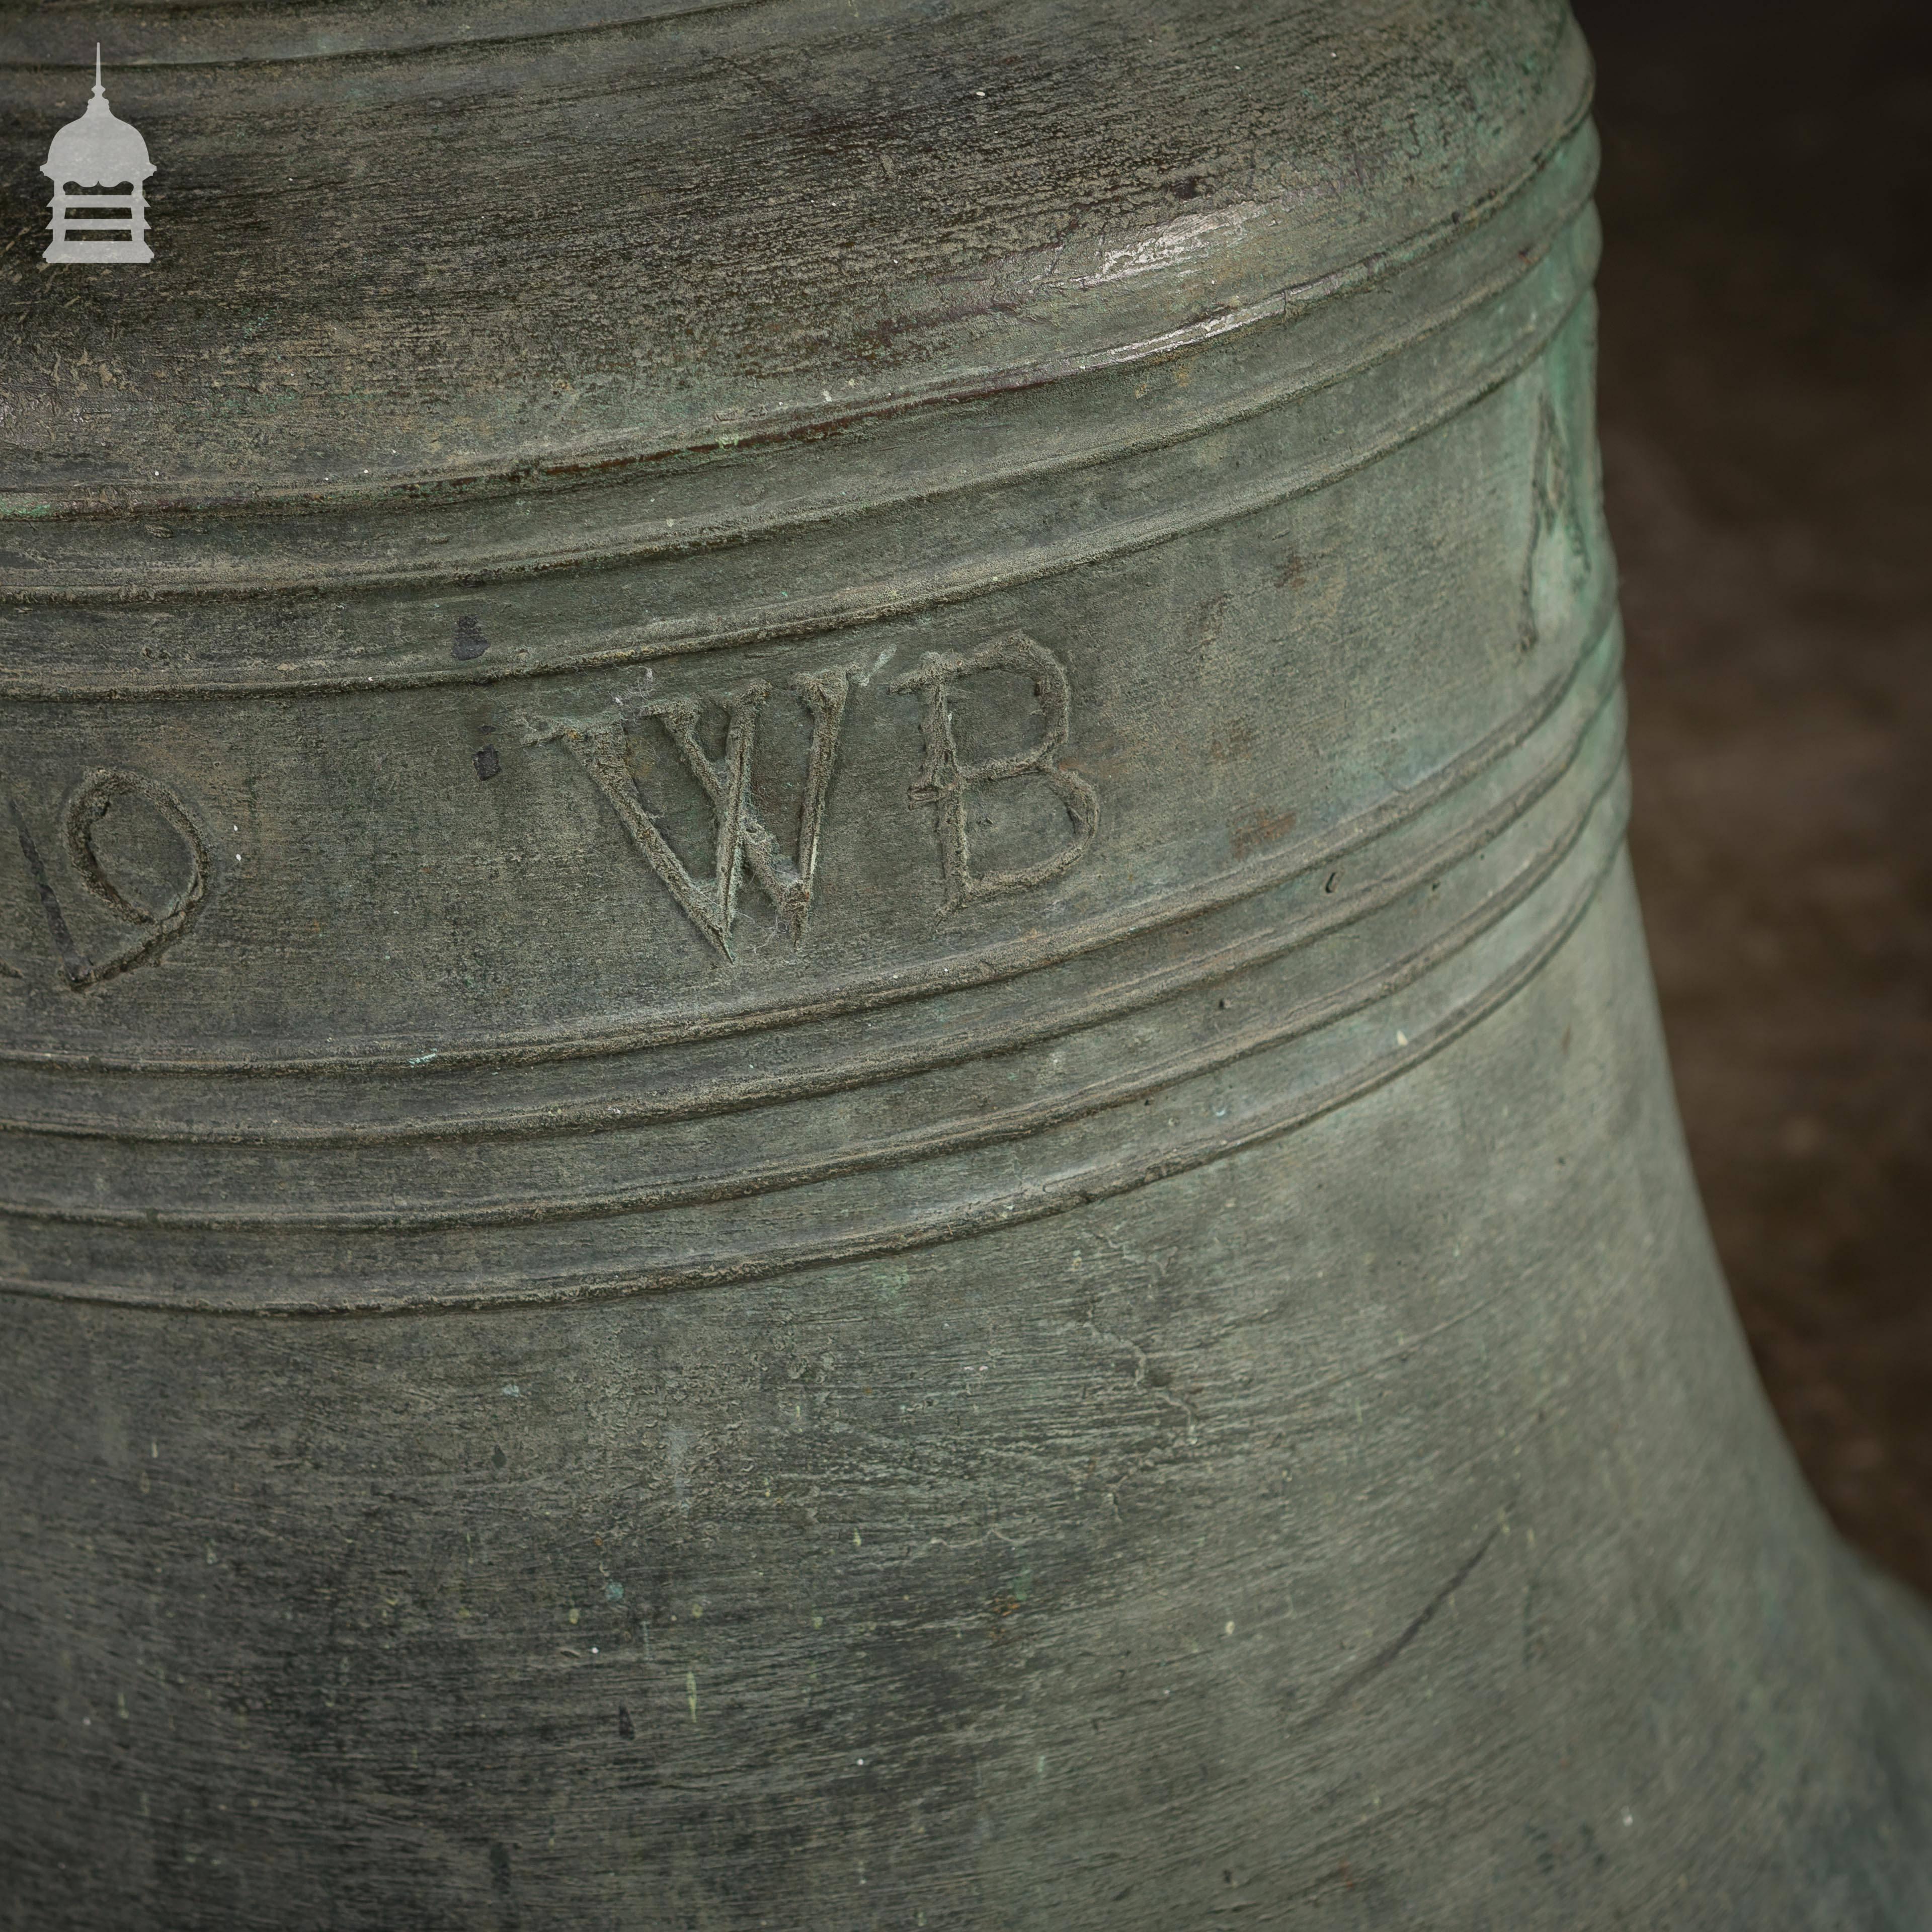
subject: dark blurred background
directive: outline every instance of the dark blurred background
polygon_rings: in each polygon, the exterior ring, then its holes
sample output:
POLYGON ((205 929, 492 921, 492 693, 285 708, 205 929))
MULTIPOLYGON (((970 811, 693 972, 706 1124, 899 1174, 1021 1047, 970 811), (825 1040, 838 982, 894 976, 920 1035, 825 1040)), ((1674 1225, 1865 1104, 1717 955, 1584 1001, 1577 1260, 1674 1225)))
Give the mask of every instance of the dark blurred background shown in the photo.
POLYGON ((1598 58, 1604 140, 1601 415, 1610 514, 1624 574, 1636 799, 1634 845, 1685 1124, 1713 1227, 1761 1373, 1814 1486, 1849 1537, 1932 1596, 1932 7, 1924 0, 1576 0, 1598 58))

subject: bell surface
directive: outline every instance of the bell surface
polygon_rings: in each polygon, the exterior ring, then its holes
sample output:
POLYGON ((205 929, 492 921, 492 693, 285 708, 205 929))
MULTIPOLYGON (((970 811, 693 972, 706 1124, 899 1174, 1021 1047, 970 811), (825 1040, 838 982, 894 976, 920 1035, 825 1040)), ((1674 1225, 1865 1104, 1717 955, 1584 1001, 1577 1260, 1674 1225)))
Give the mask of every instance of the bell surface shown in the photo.
POLYGON ((77 267, 0 256, 0 1924, 11 1932, 1251 1926, 1916 1929, 1932 1922, 1932 1624, 1840 1546, 1799 1479, 1750 1369, 1685 1162, 1627 860, 1618 623, 1593 424, 1589 62, 1558 0, 512 0, 265 6, 19 9, 0 23, 0 128, 16 228, 44 232, 49 139, 82 110, 95 40, 154 165, 152 264, 77 267))

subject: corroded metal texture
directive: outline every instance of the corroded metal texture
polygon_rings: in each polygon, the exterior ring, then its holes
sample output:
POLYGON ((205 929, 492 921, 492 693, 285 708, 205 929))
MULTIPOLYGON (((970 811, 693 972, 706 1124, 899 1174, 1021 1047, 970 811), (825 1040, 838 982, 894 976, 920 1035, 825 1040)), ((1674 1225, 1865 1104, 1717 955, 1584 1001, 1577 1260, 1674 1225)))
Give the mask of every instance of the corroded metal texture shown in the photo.
POLYGON ((0 25, 8 219, 34 234, 46 136, 83 98, 94 34, 155 160, 149 268, 69 269, 1 256, 0 748, 9 817, 1 1003, 0 1924, 23 1928, 1259 1925, 1917 1926, 1932 1910, 1932 1660, 1921 1614, 1852 1570, 1791 1472, 1736 1337, 1680 1147, 1625 860, 1617 628, 1592 423, 1588 62, 1565 10, 1544 0, 1224 7, 483 4, 182 8, 30 9, 0 25))

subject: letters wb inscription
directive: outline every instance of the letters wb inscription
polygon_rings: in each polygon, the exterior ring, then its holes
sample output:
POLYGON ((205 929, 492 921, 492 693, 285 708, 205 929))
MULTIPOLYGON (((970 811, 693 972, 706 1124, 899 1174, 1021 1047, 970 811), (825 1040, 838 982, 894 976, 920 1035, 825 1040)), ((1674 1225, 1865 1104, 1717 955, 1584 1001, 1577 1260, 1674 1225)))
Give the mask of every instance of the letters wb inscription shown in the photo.
MULTIPOLYGON (((772 688, 757 680, 725 693, 618 704, 616 717, 591 721, 544 720, 532 727, 526 742, 564 746, 592 779, 679 908, 726 960, 734 958, 733 934, 741 882, 747 872, 772 905, 795 946, 804 938, 842 728, 858 665, 808 672, 791 680, 788 689, 806 710, 811 728, 794 848, 788 856, 750 797, 749 778, 757 729, 772 688), (628 761, 630 730, 649 722, 663 733, 703 794, 716 827, 710 872, 700 880, 674 851, 628 761), (706 704, 722 710, 725 723, 722 755, 714 760, 698 742, 698 723, 706 704)), ((934 812, 946 910, 1046 885, 1068 872, 1090 845, 1100 826, 1100 802, 1090 783, 1058 762, 1070 735, 1071 693, 1066 669, 1049 650, 1017 632, 993 639, 970 654, 932 652, 887 688, 893 694, 918 696, 923 757, 908 799, 934 812), (976 870, 968 836, 968 799, 976 789, 1029 776, 1046 783, 1064 806, 1072 830, 1066 842, 1033 864, 998 871, 976 870), (998 670, 1029 679, 1042 724, 1036 740, 1020 752, 976 761, 962 756, 952 700, 964 680, 998 670)))

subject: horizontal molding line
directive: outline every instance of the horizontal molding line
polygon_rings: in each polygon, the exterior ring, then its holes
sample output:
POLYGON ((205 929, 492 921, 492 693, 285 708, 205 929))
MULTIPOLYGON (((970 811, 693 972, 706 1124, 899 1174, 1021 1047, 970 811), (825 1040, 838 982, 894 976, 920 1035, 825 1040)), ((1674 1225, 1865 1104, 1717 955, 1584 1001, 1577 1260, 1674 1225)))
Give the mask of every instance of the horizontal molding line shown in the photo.
MULTIPOLYGON (((260 68, 394 61, 476 50, 488 53, 508 47, 580 40, 710 16, 752 10, 772 4, 772 0, 682 0, 680 3, 545 32, 484 33, 461 39, 364 45, 296 52, 289 51, 205 58, 172 58, 125 54, 117 59, 113 72, 133 76, 182 72, 243 71, 260 68)), ((79 86, 93 71, 87 62, 65 62, 15 58, 0 61, 0 73, 57 76, 79 86)))
POLYGON ((1193 961, 1150 973, 1027 1019, 977 1029, 970 1021, 945 1028, 944 1045, 928 1042, 909 1052, 852 1054, 822 1073, 721 1082, 674 1096, 422 1122, 230 1130, 144 1126, 122 1120, 0 1119, 0 1132, 181 1145, 346 1147, 604 1132, 682 1122, 834 1094, 950 1067, 973 1059, 1005 1055, 1104 1023, 1266 965, 1372 915, 1480 850, 1534 806, 1571 770, 1592 728, 1618 696, 1613 652, 1589 706, 1540 766, 1507 798, 1395 871, 1338 894, 1312 916, 1235 938, 1193 961))
MULTIPOLYGON (((859 501, 843 499, 665 537, 658 524, 647 537, 628 530, 610 544, 436 558, 380 568, 346 566, 254 577, 216 569, 205 578, 168 576, 152 567, 163 560, 152 556, 121 581, 36 586, 14 581, 3 594, 19 607, 27 608, 328 596, 387 590, 469 592, 496 584, 525 582, 567 572, 613 569, 718 553, 758 541, 852 523, 913 506, 943 506, 951 499, 1043 481, 1180 447, 1354 380, 1405 355, 1509 292, 1546 263, 1589 209, 1588 178, 1535 247, 1514 254, 1503 272, 1460 292, 1458 298, 1355 362, 1259 385, 1220 408, 1198 410, 1157 433, 1123 436, 1066 454, 992 466, 969 476, 936 477, 914 488, 859 501)), ((481 669, 438 672, 439 681, 461 684, 488 681, 490 674, 481 669)), ((1592 280, 1586 266, 1565 316, 1592 280)), ((542 670, 513 668, 496 676, 542 675, 542 670)), ((556 514, 560 523, 572 506, 566 500, 556 514)))
POLYGON ((768 1162, 678 1180, 577 1196, 308 1211, 285 1208, 220 1210, 0 1202, 0 1217, 48 1223, 177 1230, 266 1232, 310 1231, 390 1232, 524 1226, 654 1212, 672 1207, 728 1202, 1029 1138, 1055 1126, 1120 1107, 1228 1066, 1244 1058, 1311 1036, 1400 992, 1467 948, 1528 899, 1574 850, 1601 802, 1622 776, 1620 731, 1606 771, 1580 812, 1497 890, 1436 938, 1400 956, 1366 976, 1274 1017, 1230 1030, 1229 1038, 1211 1048, 1172 1054, 1132 1071, 1051 1097, 855 1144, 837 1153, 768 1162))
POLYGON ((1616 836, 1543 938, 1479 994, 1399 1049, 1325 1088, 1288 1102, 1253 1108, 1222 1130, 1185 1138, 1154 1155, 1132 1155, 1076 1167, 958 1206, 946 1216, 921 1221, 908 1216, 756 1250, 694 1258, 668 1267, 502 1283, 449 1294, 406 1288, 330 1298, 239 1302, 215 1300, 190 1291, 144 1292, 0 1276, 0 1294, 191 1315, 250 1318, 360 1318, 472 1312, 508 1306, 561 1306, 724 1285, 908 1252, 1018 1225, 1118 1196, 1266 1143, 1308 1125, 1386 1085, 1457 1040, 1514 998, 1561 950, 1589 910, 1623 846, 1616 836))
POLYGON ((1587 646, 1516 714, 1434 772, 1328 832, 1232 867, 1200 886, 1123 912, 1100 914, 1072 926, 1051 946, 1012 940, 782 1006, 753 1002, 620 1027, 507 1040, 471 1047, 421 1040, 330 1055, 247 1059, 131 1058, 0 1046, 0 1062, 55 1070, 164 1077, 362 1076, 398 1072, 433 1084, 439 1072, 588 1059, 796 1026, 1013 979, 1214 912, 1333 864, 1412 819, 1472 780, 1527 740, 1593 669, 1608 682, 1621 656, 1612 576, 1607 568, 1600 574, 1598 602, 1586 616, 1587 646))
POLYGON ((345 670, 276 679, 211 679, 164 685, 108 674, 90 682, 40 682, 0 675, 0 702, 202 702, 233 699, 362 694, 453 686, 476 686, 590 674, 710 652, 794 642, 831 632, 855 631, 1032 586, 1081 568, 1138 554, 1324 490, 1366 470, 1499 391, 1536 362, 1588 291, 1580 284, 1570 302, 1491 363, 1473 388, 1458 391, 1334 463, 1292 476, 1231 491, 1197 508, 1124 518, 1103 541, 1064 539, 1018 567, 999 559, 980 568, 954 567, 929 572, 914 588, 891 590, 876 582, 823 597, 774 602, 734 622, 628 627, 630 641, 542 661, 508 662, 486 672, 437 668, 356 674, 345 670))
MULTIPOLYGON (((194 497, 162 490, 129 495, 110 506, 70 502, 47 520, 119 521, 167 514, 248 517, 277 510, 305 516, 346 509, 365 513, 383 506, 450 496, 508 496, 550 485, 573 491, 674 460, 748 451, 958 402, 980 400, 1161 360, 1254 326, 1294 316, 1334 296, 1361 292, 1491 221, 1529 190, 1573 140, 1587 133, 1592 92, 1586 86, 1550 140, 1514 177, 1390 247, 1252 302, 1134 342, 928 384, 828 416, 821 410, 802 410, 697 441, 643 448, 612 442, 544 454, 532 450, 506 458, 489 470, 454 470, 367 487, 350 484, 331 489, 294 482, 248 497, 194 497)), ((1581 198, 1587 201, 1594 165, 1581 198)))

